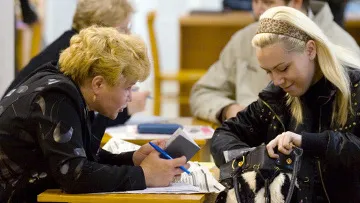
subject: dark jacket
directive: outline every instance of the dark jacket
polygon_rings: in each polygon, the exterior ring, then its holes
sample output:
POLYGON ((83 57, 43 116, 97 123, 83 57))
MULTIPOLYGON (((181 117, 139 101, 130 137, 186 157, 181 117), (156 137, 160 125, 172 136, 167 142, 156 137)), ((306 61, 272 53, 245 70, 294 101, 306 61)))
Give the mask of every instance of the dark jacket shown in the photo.
MULTIPOLYGON (((73 29, 66 31, 58 38, 52 43, 43 50, 43 51, 33 58, 30 61, 18 74, 10 85, 5 92, 4 96, 10 91, 20 84, 24 80, 33 72, 42 65, 47 63, 51 61, 58 61, 59 59, 60 53, 70 45, 70 41, 71 37, 77 34, 77 31, 73 29)), ((123 124, 131 117, 128 114, 127 108, 125 108, 123 112, 119 113, 117 118, 114 120, 109 119, 99 114, 96 117, 93 124, 93 128, 97 131, 101 132, 104 127, 108 127, 123 124)))
POLYGON ((36 195, 50 188, 60 188, 69 193, 87 193, 142 189, 146 188, 143 170, 138 166, 133 166, 132 158, 133 152, 124 153, 119 155, 114 155, 101 149, 100 144, 104 131, 96 135, 92 133, 91 127, 92 119, 79 89, 72 80, 61 73, 50 63, 40 68, 17 88, 7 94, 0 102, 0 197, 0 202, 10 201, 8 202, 36 202, 36 195))
POLYGON ((354 114, 349 114, 348 121, 344 127, 335 126, 331 128, 331 119, 332 107, 337 90, 330 82, 323 78, 315 84, 300 98, 302 102, 304 122, 295 128, 295 122, 286 103, 286 96, 283 90, 271 84, 259 94, 259 99, 250 105, 243 111, 239 112, 237 116, 226 121, 216 130, 212 139, 211 152, 217 166, 224 164, 224 160, 223 151, 247 147, 254 147, 263 143, 267 143, 283 132, 287 131, 291 131, 302 135, 302 146, 304 153, 301 167, 298 178, 299 185, 302 190, 298 192, 297 196, 299 201, 318 202, 315 196, 322 196, 326 198, 322 185, 324 184, 328 196, 331 202, 360 202, 360 120, 360 87, 359 89, 360 74, 359 70, 350 69, 349 73, 351 82, 351 98, 354 114))

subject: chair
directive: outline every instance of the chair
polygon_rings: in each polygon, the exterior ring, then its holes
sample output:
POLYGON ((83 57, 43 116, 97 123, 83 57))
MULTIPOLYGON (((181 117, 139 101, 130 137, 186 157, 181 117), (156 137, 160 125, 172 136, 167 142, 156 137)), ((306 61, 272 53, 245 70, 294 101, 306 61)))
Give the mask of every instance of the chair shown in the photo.
POLYGON ((19 71, 30 61, 30 59, 37 55, 41 50, 42 44, 42 23, 38 21, 30 26, 23 26, 16 29, 16 70, 19 71))
MULTIPOLYGON (((162 82, 167 81, 175 81, 180 84, 193 84, 200 79, 202 75, 207 71, 205 70, 181 70, 181 67, 177 73, 171 74, 162 73, 160 67, 158 51, 157 44, 154 27, 154 24, 156 16, 156 11, 150 11, 147 15, 147 20, 149 36, 154 69, 154 94, 153 92, 154 99, 154 103, 153 107, 154 111, 154 115, 161 115, 161 107, 162 99, 171 98, 171 95, 167 95, 163 94, 161 90, 161 86, 162 82)), ((189 104, 189 96, 179 96, 179 92, 176 96, 179 104, 189 104)))

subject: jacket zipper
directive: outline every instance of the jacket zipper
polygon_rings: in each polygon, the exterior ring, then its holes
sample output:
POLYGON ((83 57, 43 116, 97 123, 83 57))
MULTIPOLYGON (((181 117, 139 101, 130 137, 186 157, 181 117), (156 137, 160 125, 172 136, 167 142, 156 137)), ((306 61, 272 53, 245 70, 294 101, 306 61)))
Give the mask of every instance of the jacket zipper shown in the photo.
MULTIPOLYGON (((324 192, 328 202, 330 203, 330 199, 329 197, 326 189, 325 186, 322 174, 321 164, 319 159, 317 159, 318 170, 319 172, 321 182, 323 189, 324 192)), ((319 119, 319 126, 318 133, 322 132, 321 131, 321 121, 322 113, 322 109, 320 106, 319 119)))
POLYGON ((260 99, 269 109, 274 115, 276 118, 280 123, 283 129, 283 132, 287 131, 286 130, 285 126, 281 120, 280 118, 270 106, 270 105, 265 102, 264 100, 260 99))

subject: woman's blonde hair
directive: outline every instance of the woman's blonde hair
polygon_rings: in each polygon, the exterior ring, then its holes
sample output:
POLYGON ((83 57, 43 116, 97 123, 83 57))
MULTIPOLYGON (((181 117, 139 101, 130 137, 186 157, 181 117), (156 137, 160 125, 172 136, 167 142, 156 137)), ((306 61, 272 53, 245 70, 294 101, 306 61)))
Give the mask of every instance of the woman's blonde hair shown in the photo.
POLYGON ((85 28, 89 27, 93 25, 103 26, 110 27, 114 27, 120 24, 128 18, 134 11, 134 10, 130 3, 126 0, 78 0, 77 7, 73 18, 73 22, 72 27, 78 31, 85 28))
MULTIPOLYGON (((295 9, 285 6, 270 8, 260 17, 260 21, 263 19, 268 18, 276 20, 284 21, 302 31, 306 33, 311 39, 315 41, 317 53, 316 59, 319 67, 325 78, 331 82, 337 89, 336 98, 333 107, 331 124, 339 126, 345 126, 349 112, 353 113, 351 102, 350 82, 347 70, 344 66, 349 66, 355 68, 360 68, 360 62, 358 58, 354 53, 339 46, 333 44, 329 40, 317 25, 303 13, 295 9)), ((295 38, 279 34, 269 33, 260 33, 255 35, 252 41, 253 46, 261 48, 279 42, 283 42, 286 50, 293 51, 297 51, 301 52, 305 51, 306 42, 295 38)), ((297 125, 303 122, 303 119, 301 103, 299 98, 287 95, 288 99, 287 102, 291 109, 292 114, 296 120, 297 125)))
POLYGON ((119 33, 115 28, 91 26, 91 27, 81 30, 79 34, 73 36, 70 41, 70 46, 61 53, 59 60, 60 71, 71 78, 79 85, 84 84, 85 80, 99 75, 104 77, 107 82, 113 86, 117 85, 121 76, 124 80, 120 82, 130 82, 143 81, 148 77, 150 70, 150 63, 147 53, 147 49, 144 43, 140 38, 133 36, 119 33))

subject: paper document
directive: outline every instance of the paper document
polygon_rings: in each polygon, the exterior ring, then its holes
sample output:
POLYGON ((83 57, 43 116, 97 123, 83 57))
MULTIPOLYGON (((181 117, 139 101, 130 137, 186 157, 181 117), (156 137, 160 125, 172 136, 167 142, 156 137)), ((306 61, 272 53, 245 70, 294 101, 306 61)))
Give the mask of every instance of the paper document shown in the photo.
POLYGON ((103 149, 110 152, 114 154, 119 154, 125 152, 134 151, 140 148, 140 146, 126 141, 122 140, 118 138, 111 138, 103 147, 103 149))
MULTIPOLYGON (((190 175, 182 173, 179 179, 175 181, 168 187, 158 187, 148 188, 144 190, 140 190, 120 192, 113 192, 116 193, 170 193, 179 194, 202 193, 218 193, 224 190, 226 188, 218 182, 213 176, 209 170, 209 166, 201 164, 197 162, 193 162, 189 161, 190 167, 188 170, 192 173, 190 175)), ((141 146, 116 138, 112 138, 104 145, 103 149, 115 154, 118 154, 124 152, 137 150, 141 146)))
POLYGON ((207 193, 218 193, 224 190, 226 188, 216 180, 211 173, 208 168, 209 167, 203 166, 197 162, 188 162, 190 165, 189 171, 192 173, 189 175, 185 173, 182 173, 181 176, 180 180, 176 181, 178 183, 183 183, 194 186, 200 189, 200 192, 207 193))
POLYGON ((188 162, 190 165, 189 171, 191 172, 191 176, 185 173, 182 173, 180 179, 172 183, 167 187, 151 187, 143 190, 139 190, 119 192, 111 192, 114 193, 135 193, 139 194, 154 193, 168 193, 179 194, 202 193, 218 193, 224 190, 226 188, 216 180, 212 175, 207 167, 202 165, 197 162, 188 162))

